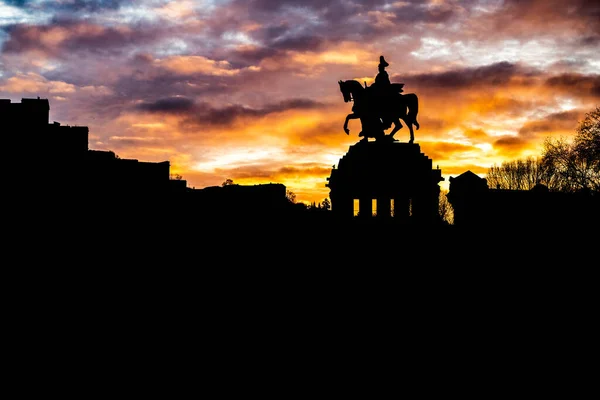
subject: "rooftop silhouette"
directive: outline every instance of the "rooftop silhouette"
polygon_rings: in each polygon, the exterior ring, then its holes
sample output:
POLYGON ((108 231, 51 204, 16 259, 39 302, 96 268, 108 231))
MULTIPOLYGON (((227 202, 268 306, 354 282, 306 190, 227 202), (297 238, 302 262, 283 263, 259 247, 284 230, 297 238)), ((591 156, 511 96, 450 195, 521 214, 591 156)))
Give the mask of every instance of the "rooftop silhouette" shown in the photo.
MULTIPOLYGON (((486 180, 468 171, 450 179, 450 190, 447 197, 454 211, 454 223, 442 220, 439 210, 441 171, 412 139, 407 142, 382 138, 368 134, 349 149, 333 167, 325 185, 330 188, 331 208, 306 207, 289 200, 286 187, 279 183, 248 185, 226 184, 198 189, 188 187, 185 179, 171 177, 169 161, 151 162, 121 158, 113 152, 88 149, 89 128, 85 126, 71 126, 49 121, 50 106, 47 99, 23 98, 20 104, 0 99, 0 116, 27 154, 32 177, 22 184, 19 196, 38 199, 37 207, 25 211, 25 222, 42 231, 56 223, 78 234, 96 237, 104 235, 103 226, 112 225, 111 237, 124 239, 132 232, 147 239, 164 230, 200 229, 207 234, 203 241, 230 240, 262 241, 258 237, 280 240, 281 230, 304 232, 308 230, 330 234, 333 238, 360 237, 363 243, 391 244, 398 238, 444 235, 456 238, 451 232, 493 232, 499 229, 561 230, 593 226, 599 222, 600 198, 596 192, 576 193, 555 193, 540 184, 530 191, 489 188, 486 180)), ((299 237, 289 233, 290 244, 299 237)))

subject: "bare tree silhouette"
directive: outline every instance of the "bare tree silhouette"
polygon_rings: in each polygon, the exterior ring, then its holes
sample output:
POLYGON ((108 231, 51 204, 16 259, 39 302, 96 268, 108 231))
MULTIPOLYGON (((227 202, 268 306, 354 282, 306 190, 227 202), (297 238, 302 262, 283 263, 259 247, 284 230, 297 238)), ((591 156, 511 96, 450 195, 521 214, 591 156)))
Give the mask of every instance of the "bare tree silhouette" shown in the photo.
POLYGON ((549 138, 544 141, 544 148, 540 157, 531 157, 504 162, 500 165, 494 165, 489 168, 486 177, 489 188, 513 190, 530 190, 539 185, 544 185, 551 191, 567 192, 588 191, 600 191, 600 107, 596 107, 594 111, 588 112, 577 128, 575 138, 571 142, 563 137, 553 139, 549 138))
POLYGON ((549 138, 544 141, 543 161, 544 167, 550 174, 551 180, 547 186, 551 189, 555 188, 560 191, 566 192, 585 191, 600 191, 600 107, 596 107, 596 109, 586 114, 585 118, 580 123, 577 129, 576 134, 572 142, 562 138, 555 139, 549 138))

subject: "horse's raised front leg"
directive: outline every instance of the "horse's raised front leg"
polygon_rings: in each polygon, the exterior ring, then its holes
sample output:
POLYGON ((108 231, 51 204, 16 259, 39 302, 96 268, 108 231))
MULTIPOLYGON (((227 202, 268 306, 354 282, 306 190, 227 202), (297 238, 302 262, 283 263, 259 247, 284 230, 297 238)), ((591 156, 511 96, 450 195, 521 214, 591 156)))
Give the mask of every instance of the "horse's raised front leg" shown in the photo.
POLYGON ((343 129, 348 136, 349 134, 348 124, 350 119, 357 119, 360 117, 354 113, 352 113, 347 115, 345 120, 344 127, 343 129))

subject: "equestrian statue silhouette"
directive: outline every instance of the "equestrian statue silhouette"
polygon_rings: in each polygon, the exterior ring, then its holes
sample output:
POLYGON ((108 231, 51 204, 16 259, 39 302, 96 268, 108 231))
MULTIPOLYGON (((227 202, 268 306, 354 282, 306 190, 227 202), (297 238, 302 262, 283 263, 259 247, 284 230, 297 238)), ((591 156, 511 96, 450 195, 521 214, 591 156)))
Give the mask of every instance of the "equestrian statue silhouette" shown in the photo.
POLYGON ((385 68, 390 65, 380 55, 379 71, 372 86, 362 86, 357 80, 347 80, 338 82, 345 102, 353 102, 352 112, 345 117, 344 130, 349 135, 348 122, 352 119, 360 119, 363 131, 358 135, 363 137, 362 141, 368 141, 369 137, 386 140, 397 141, 393 135, 403 127, 400 120, 405 122, 410 132, 409 144, 414 142, 413 124, 418 131, 420 126, 417 120, 418 106, 418 98, 415 93, 402 94, 404 83, 391 83, 385 68), (385 130, 390 128, 393 122, 394 129, 386 136, 385 130))

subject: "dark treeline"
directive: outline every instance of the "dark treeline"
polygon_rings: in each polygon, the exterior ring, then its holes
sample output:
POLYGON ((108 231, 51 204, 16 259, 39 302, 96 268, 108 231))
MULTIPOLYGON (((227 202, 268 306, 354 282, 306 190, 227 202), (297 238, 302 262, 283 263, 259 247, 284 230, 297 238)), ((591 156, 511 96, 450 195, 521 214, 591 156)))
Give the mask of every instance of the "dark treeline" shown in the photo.
POLYGON ((532 157, 504 162, 499 166, 495 165, 490 168, 486 177, 489 186, 493 188, 515 190, 532 190, 538 185, 543 185, 551 191, 565 192, 570 193, 585 191, 600 192, 600 106, 596 109, 586 114, 585 118, 576 129, 576 133, 572 141, 562 138, 557 139, 547 138, 544 142, 544 148, 540 157, 532 157))

